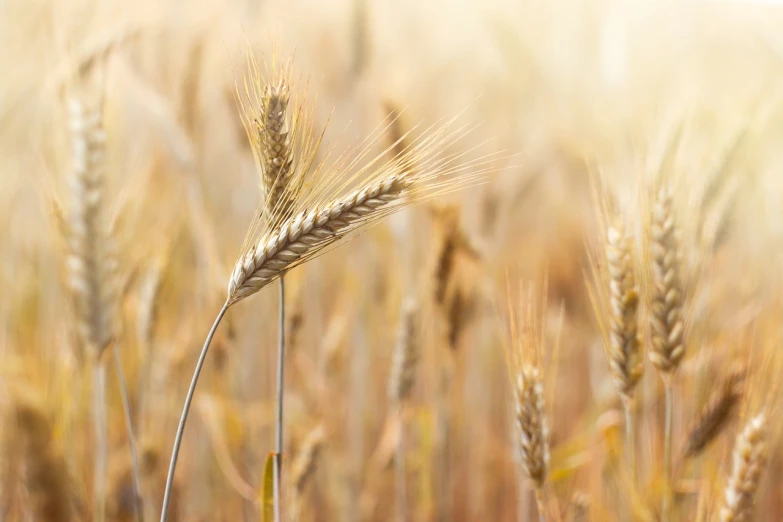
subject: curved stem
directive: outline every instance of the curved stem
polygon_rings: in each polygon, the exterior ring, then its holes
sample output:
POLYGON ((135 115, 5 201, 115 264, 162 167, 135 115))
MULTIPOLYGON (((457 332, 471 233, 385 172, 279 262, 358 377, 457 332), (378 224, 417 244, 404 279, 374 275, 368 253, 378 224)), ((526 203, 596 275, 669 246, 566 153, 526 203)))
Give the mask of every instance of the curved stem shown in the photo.
POLYGON ((275 455, 274 462, 274 518, 275 522, 281 522, 281 495, 283 436, 283 412, 284 390, 285 320, 285 293, 284 278, 282 275, 279 280, 279 335, 278 352, 277 381, 277 400, 276 423, 275 455))
POLYGON ((133 486, 134 490, 134 509, 137 522, 143 522, 143 503, 141 493, 140 470, 136 442, 134 435, 129 396, 126 381, 122 367, 117 341, 113 340, 113 356, 118 379, 128 439, 131 458, 133 486))
POLYGON ((181 417, 179 423, 175 439, 169 468, 166 483, 162 508, 160 522, 166 522, 168 515, 168 510, 171 499, 174 478, 177 462, 186 422, 200 373, 204 363, 211 342, 217 328, 230 305, 226 302, 218 314, 206 339, 197 363, 186 397, 181 417))

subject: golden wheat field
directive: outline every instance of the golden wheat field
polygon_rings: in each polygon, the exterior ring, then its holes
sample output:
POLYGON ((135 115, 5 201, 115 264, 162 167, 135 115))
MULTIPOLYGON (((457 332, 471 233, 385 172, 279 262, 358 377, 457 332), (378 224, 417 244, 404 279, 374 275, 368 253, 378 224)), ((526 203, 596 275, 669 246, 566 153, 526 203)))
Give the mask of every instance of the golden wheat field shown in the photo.
POLYGON ((0 522, 547 521, 783 521, 783 212, 783 4, 737 1, 539 0, 217 0, 179 1, 1 0, 0 5, 0 418, 0 522))

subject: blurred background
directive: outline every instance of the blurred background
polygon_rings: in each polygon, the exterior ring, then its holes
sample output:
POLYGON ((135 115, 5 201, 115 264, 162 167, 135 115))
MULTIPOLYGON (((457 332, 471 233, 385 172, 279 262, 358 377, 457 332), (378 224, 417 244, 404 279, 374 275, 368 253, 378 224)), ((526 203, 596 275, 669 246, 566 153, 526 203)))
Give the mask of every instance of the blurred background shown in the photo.
MULTIPOLYGON (((248 52, 263 63, 275 46, 293 59, 293 82, 313 109, 316 128, 328 124, 325 142, 339 152, 373 132, 389 114, 400 115, 390 132, 415 134, 454 116, 475 128, 448 152, 465 151, 465 161, 497 153, 492 174, 470 188, 404 211, 287 275, 286 479, 297 477, 293 464, 313 430, 322 427, 322 447, 305 487, 286 486, 286 498, 297 496, 301 520, 538 520, 532 490, 520 468, 505 354, 505 280, 547 284, 547 336, 561 334, 558 352, 548 354, 552 500, 565 520, 658 520, 661 391, 658 376, 649 367, 639 388, 638 497, 628 497, 616 473, 622 457, 623 407, 613 386, 588 293, 590 250, 601 237, 593 188, 600 177, 614 206, 635 222, 644 218, 646 185, 662 176, 672 183, 686 261, 693 274, 689 348, 678 378, 674 428, 676 452, 715 380, 734 358, 768 357, 780 340, 783 181, 780 148, 783 137, 783 6, 758 2, 355 0, 148 1, 4 0, 0 4, 0 217, 0 405, 18 416, 2 424, 4 480, 0 520, 91 520, 93 431, 90 422, 90 374, 73 319, 58 215, 69 206, 70 141, 66 111, 69 87, 78 71, 101 63, 106 137, 105 205, 116 245, 119 303, 114 326, 131 401, 140 456, 145 520, 157 519, 176 424, 198 350, 225 297, 227 281, 260 198, 258 172, 237 107, 236 87, 248 71, 248 52), (414 296, 423 330, 412 398, 402 411, 390 404, 387 393, 403 301, 414 296), (398 515, 393 455, 402 432, 405 442, 406 515, 398 515), (454 246, 443 300, 433 299, 445 242, 454 246), (30 481, 34 455, 45 455, 43 481, 30 481), (35 422, 19 420, 19 402, 34 404, 35 422), (40 501, 58 509, 37 511, 40 501)), ((194 405, 180 460, 173 519, 184 521, 259 520, 264 461, 273 447, 278 293, 270 287, 231 309, 216 337, 194 405)), ((738 422, 734 422, 698 465, 682 467, 675 485, 679 520, 716 520, 738 422)), ((108 372, 109 475, 107 520, 133 520, 132 485, 126 431, 114 369, 108 372)), ((778 445, 771 444, 769 472, 756 498, 758 520, 778 520, 783 510, 778 445)), ((774 409, 777 397, 758 392, 760 402, 774 409)), ((380 138, 375 145, 380 153, 392 142, 380 138)))

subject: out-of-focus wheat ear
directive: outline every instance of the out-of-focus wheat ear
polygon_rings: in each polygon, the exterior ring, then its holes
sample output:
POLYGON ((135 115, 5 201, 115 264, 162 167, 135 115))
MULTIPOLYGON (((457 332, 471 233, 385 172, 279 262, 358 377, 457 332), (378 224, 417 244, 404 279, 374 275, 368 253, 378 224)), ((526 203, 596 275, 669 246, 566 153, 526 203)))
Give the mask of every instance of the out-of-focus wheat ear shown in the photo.
POLYGON ((51 421, 38 400, 28 393, 15 393, 11 395, 10 416, 10 424, 16 427, 15 443, 23 465, 23 477, 22 482, 28 494, 26 506, 27 515, 34 520, 44 522, 66 522, 73 519, 73 515, 70 497, 71 492, 65 459, 53 441, 51 421))
POLYGON ((570 518, 571 522, 585 522, 589 520, 590 500, 585 492, 577 491, 571 496, 570 509, 570 518))
POLYGON ((549 431, 545 408, 545 398, 542 378, 538 367, 528 364, 521 368, 516 379, 515 390, 515 402, 517 423, 523 468, 537 489, 541 489, 545 482, 548 470, 550 454, 549 449, 549 431))
POLYGON ((106 138, 102 123, 102 108, 79 98, 72 98, 68 104, 69 120, 72 139, 72 171, 69 179, 72 199, 67 223, 69 252, 67 261, 68 281, 73 294, 79 329, 83 341, 93 357, 98 358, 112 340, 115 302, 115 280, 116 264, 109 234, 108 224, 104 217, 105 146, 106 138))
POLYGON ((301 514, 303 499, 302 499, 306 486, 311 480, 317 468, 319 459, 326 437, 326 432, 323 426, 319 425, 310 432, 302 444, 301 448, 298 453, 292 467, 292 485, 293 487, 291 505, 291 520, 295 521, 299 519, 301 514))
POLYGON ((724 505, 720 512, 720 522, 748 522, 752 520, 756 493, 758 489, 762 474, 767 464, 767 419, 763 412, 750 420, 742 432, 738 437, 734 448, 732 470, 724 495, 724 505))
POLYGON ((742 397, 742 388, 746 371, 744 367, 734 367, 712 392, 707 401, 690 427, 683 450, 683 459, 691 458, 699 455, 720 435, 728 424, 742 397))
POLYGON ((606 251, 607 267, 609 278, 609 341, 608 351, 610 368, 618 391, 627 400, 631 399, 637 384, 643 375, 644 367, 639 332, 638 315, 639 293, 634 272, 634 261, 632 240, 621 220, 617 220, 615 224, 609 227, 607 233, 606 251))
POLYGON ((685 352, 685 324, 683 316, 683 301, 684 291, 681 280, 680 253, 677 235, 678 231, 673 213, 671 188, 663 187, 658 192, 654 202, 651 229, 651 282, 652 286, 651 319, 651 349, 649 355, 651 362, 661 373, 670 373, 676 370, 685 352))
POLYGON ((433 277, 434 285, 433 293, 436 305, 442 305, 445 301, 455 263, 458 244, 459 211, 457 207, 452 205, 433 207, 440 242, 435 257, 435 264, 433 277))
POLYGON ((446 335, 448 347, 451 349, 452 353, 456 352, 462 334, 475 314, 477 306, 476 302, 477 298, 471 289, 467 288, 464 281, 457 281, 454 286, 447 300, 446 319, 446 335))
POLYGON ((415 382, 417 365, 419 357, 419 340, 417 326, 417 316, 418 310, 414 300, 410 299, 403 306, 401 325, 398 330, 398 336, 394 351, 388 387, 388 396, 391 401, 399 405, 405 402, 410 396, 415 382))

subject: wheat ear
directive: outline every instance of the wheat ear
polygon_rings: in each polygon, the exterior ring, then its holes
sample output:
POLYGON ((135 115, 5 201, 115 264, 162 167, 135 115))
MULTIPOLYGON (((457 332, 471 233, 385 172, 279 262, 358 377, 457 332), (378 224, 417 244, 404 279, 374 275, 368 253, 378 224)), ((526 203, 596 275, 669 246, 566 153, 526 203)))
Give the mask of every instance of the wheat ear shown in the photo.
POLYGON ((684 294, 681 279, 680 254, 677 235, 677 230, 672 209, 672 198, 670 188, 661 188, 653 205, 652 240, 651 244, 652 262, 652 296, 651 311, 652 327, 650 360, 661 373, 668 374, 676 370, 685 352, 684 338, 683 299, 684 294))
POLYGON ((67 522, 73 519, 72 513, 67 469, 65 459, 54 446, 51 422, 38 401, 18 392, 12 399, 12 419, 19 431, 17 439, 24 468, 23 483, 29 495, 26 505, 29 509, 29 515, 34 520, 44 522, 67 522))
POLYGON ((632 398, 635 388, 643 374, 644 364, 641 352, 641 343, 638 331, 638 315, 639 295, 635 277, 632 241, 621 221, 607 229, 606 253, 609 282, 610 327, 609 332, 609 358, 610 368, 618 391, 626 401, 632 398))
POLYGON ((409 399, 415 381, 419 352, 417 333, 417 315, 418 309, 415 302, 411 299, 406 302, 403 307, 401 324, 398 330, 398 336, 394 351, 388 389, 389 399, 398 405, 409 399))
POLYGON ((762 413, 751 419, 737 439, 734 450, 732 473, 725 491, 724 506, 720 512, 720 522, 748 522, 752 520, 755 495, 758 489, 761 476, 767 464, 767 420, 765 414, 762 413))
POLYGON ((353 230, 379 217, 385 208, 399 202, 412 183, 412 179, 403 175, 395 174, 327 204, 317 206, 311 210, 298 213, 261 238, 254 246, 237 261, 229 282, 228 295, 229 304, 233 304, 257 292, 295 266, 325 247, 337 241, 353 230))
POLYGON ((729 373, 713 391, 699 413, 689 430, 683 450, 683 458, 691 458, 697 456, 705 450, 711 442, 717 438, 727 425, 742 396, 741 388, 745 375, 744 368, 737 368, 729 373))
POLYGON ((318 460, 323 447, 326 433, 324 427, 319 425, 308 434, 293 464, 292 470, 293 498, 291 503, 292 511, 291 520, 297 521, 301 515, 302 497, 305 489, 314 474, 318 464, 318 460))

